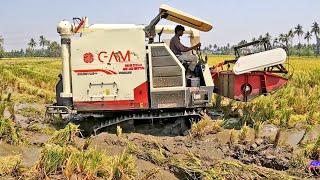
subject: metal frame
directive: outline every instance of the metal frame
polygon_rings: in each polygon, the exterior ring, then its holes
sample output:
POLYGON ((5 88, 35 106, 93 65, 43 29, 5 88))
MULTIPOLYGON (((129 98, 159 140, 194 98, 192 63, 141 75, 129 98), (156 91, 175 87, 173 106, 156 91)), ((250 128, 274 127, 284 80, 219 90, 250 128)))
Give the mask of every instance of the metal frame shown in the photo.
POLYGON ((240 56, 241 56, 239 52, 239 50, 245 47, 252 46, 258 44, 263 44, 264 48, 265 52, 266 51, 271 49, 271 45, 270 43, 267 39, 263 38, 264 39, 258 40, 251 42, 241 45, 235 46, 234 49, 235 55, 237 60, 240 56))
POLYGON ((159 43, 157 44, 149 44, 148 47, 148 56, 149 64, 148 62, 149 68, 149 74, 150 88, 150 92, 158 92, 171 91, 186 90, 186 83, 185 78, 186 80, 185 73, 182 73, 182 82, 183 82, 182 86, 170 87, 153 88, 153 82, 152 65, 152 56, 151 47, 165 47, 175 61, 179 66, 181 68, 182 72, 185 72, 185 69, 181 62, 180 62, 174 54, 170 49, 165 43, 159 43))
MULTIPOLYGON (((271 50, 271 45, 269 41, 265 38, 258 40, 241 45, 235 46, 234 49, 235 54, 236 58, 235 60, 228 60, 224 61, 224 65, 228 64, 232 64, 236 63, 236 62, 241 56, 239 50, 246 47, 251 46, 258 44, 263 44, 264 48, 264 51, 271 50)), ((282 64, 278 64, 280 65, 277 65, 265 68, 264 69, 265 72, 276 73, 280 73, 287 74, 288 72, 288 71, 282 64), (273 69, 275 68, 276 70, 273 69)))

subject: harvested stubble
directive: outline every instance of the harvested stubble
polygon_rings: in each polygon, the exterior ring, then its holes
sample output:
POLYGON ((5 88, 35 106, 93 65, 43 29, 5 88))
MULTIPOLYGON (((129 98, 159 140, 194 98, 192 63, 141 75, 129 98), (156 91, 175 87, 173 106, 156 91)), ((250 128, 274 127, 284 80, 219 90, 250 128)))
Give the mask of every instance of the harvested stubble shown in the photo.
POLYGON ((69 123, 65 128, 55 132, 52 138, 50 139, 49 139, 48 143, 57 144, 61 146, 66 146, 71 144, 74 143, 74 139, 76 135, 76 134, 80 132, 79 126, 71 123, 69 123))
POLYGON ((9 175, 14 177, 19 175, 21 172, 21 157, 20 155, 16 155, 14 156, 8 156, 0 157, 0 177, 3 176, 9 175))
POLYGON ((222 120, 217 120, 213 121, 210 117, 206 116, 205 116, 198 122, 193 122, 191 128, 190 133, 192 137, 196 138, 200 138, 208 134, 216 133, 220 131, 221 131, 221 127, 223 122, 222 120))
POLYGON ((90 148, 87 150, 80 150, 71 146, 61 146, 53 144, 46 144, 41 153, 41 157, 39 161, 35 167, 28 173, 27 177, 31 179, 48 178, 52 176, 57 176, 66 177, 70 179, 76 178, 77 179, 88 179, 88 180, 100 178, 107 179, 114 179, 118 180, 127 179, 125 180, 132 179, 137 175, 135 159, 129 154, 125 150, 121 155, 115 156, 107 156, 105 153, 92 148, 90 148))
POLYGON ((4 141, 10 144, 17 145, 23 143, 22 136, 21 137, 21 132, 20 128, 16 126, 14 122, 10 119, 2 118, 0 118, 0 140, 4 141))

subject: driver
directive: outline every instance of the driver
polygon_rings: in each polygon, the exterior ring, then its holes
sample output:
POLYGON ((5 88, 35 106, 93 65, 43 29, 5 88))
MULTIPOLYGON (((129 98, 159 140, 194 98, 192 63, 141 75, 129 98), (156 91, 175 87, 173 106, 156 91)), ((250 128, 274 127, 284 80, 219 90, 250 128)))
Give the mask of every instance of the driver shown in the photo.
POLYGON ((172 51, 182 63, 185 62, 189 62, 189 70, 193 72, 196 66, 197 62, 198 59, 196 55, 188 54, 182 54, 182 52, 187 52, 193 50, 195 50, 201 46, 200 42, 196 45, 192 47, 187 47, 183 45, 180 41, 180 38, 183 34, 185 30, 185 29, 183 26, 179 25, 177 25, 175 29, 175 34, 170 41, 170 48, 172 51))

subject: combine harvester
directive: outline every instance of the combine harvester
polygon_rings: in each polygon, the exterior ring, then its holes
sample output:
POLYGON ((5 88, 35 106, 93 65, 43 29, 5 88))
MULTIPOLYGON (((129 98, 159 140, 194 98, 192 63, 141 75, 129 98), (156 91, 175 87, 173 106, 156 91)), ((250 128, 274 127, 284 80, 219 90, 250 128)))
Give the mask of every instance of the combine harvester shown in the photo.
POLYGON ((187 78, 185 73, 188 64, 182 64, 173 53, 166 43, 160 41, 161 34, 174 34, 174 27, 157 25, 161 19, 164 19, 187 26, 185 33, 190 35, 190 44, 194 45, 200 42, 200 31, 209 32, 213 26, 209 23, 166 5, 162 5, 158 14, 147 26, 126 24, 99 24, 89 25, 87 18, 74 18, 72 23, 64 20, 59 23, 57 30, 61 37, 62 67, 62 75, 56 87, 56 104, 47 107, 47 113, 53 115, 59 115, 80 124, 87 122, 90 117, 94 117, 94 123, 91 130, 95 133, 104 128, 124 122, 150 122, 159 121, 174 122, 181 119, 185 122, 191 119, 199 119, 203 111, 210 106, 213 92, 235 100, 246 101, 280 88, 286 83, 287 79, 275 74, 287 72, 282 64, 286 61, 286 53, 282 48, 270 49, 265 42, 265 51, 258 53, 244 56, 240 56, 239 50, 244 47, 263 42, 255 42, 234 48, 236 52, 236 60, 226 61, 214 67, 210 68, 201 57, 200 51, 197 51, 199 62, 197 66, 197 77, 187 78), (234 64, 233 70, 220 70, 224 64, 234 64), (159 34, 159 42, 155 42, 156 34, 159 34))

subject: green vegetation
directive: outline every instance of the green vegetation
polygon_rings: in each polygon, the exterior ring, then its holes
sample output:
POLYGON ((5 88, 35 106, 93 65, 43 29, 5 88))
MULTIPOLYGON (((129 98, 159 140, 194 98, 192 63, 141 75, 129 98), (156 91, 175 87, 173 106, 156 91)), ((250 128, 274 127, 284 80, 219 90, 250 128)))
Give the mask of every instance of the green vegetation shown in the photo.
POLYGON ((3 45, 4 43, 4 39, 0 34, 0 58, 2 58, 3 57, 5 52, 4 51, 3 45))
POLYGON ((43 117, 44 117, 45 113, 44 115, 44 111, 43 109, 39 109, 34 107, 26 107, 24 108, 19 110, 17 113, 26 117, 34 118, 43 117))
POLYGON ((193 122, 191 128, 190 133, 192 137, 196 138, 200 138, 208 134, 212 134, 221 131, 221 126, 222 128, 223 121, 221 120, 212 121, 211 117, 205 116, 198 122, 193 122))
POLYGON ((51 42, 48 40, 42 35, 39 38, 39 46, 42 48, 36 49, 37 45, 38 44, 36 39, 32 38, 30 40, 27 44, 28 46, 25 50, 23 49, 17 50, 13 50, 9 52, 5 52, 3 46, 4 42, 4 38, 0 35, 0 58, 10 58, 29 57, 60 57, 60 53, 61 51, 59 43, 55 42, 56 41, 51 42))
POLYGON ((250 130, 248 126, 245 124, 244 125, 241 129, 239 136, 239 140, 243 142, 245 142, 248 138, 249 134, 249 130, 250 130))
POLYGON ((39 161, 35 167, 30 171, 28 176, 34 178, 42 178, 49 177, 52 175, 63 175, 70 179, 70 178, 85 179, 95 179, 99 178, 110 179, 133 179, 136 175, 136 166, 135 161, 132 156, 125 151, 119 156, 108 156, 103 152, 91 148, 87 150, 80 150, 73 147, 72 146, 62 147, 58 145, 50 144, 46 144, 41 153, 41 157, 39 161))
POLYGON ((51 139, 47 142, 50 143, 56 144, 62 146, 72 145, 74 141, 76 134, 80 132, 79 126, 71 123, 69 123, 65 128, 55 132, 51 139))
MULTIPOLYGON (((200 157, 190 154, 184 158, 174 159, 162 145, 155 142, 144 147, 139 147, 129 144, 129 149, 118 156, 109 156, 104 152, 99 151, 91 147, 81 148, 73 146, 75 135, 79 130, 77 126, 70 124, 65 128, 55 132, 50 140, 43 147, 41 157, 33 170, 41 174, 31 173, 41 179, 55 175, 81 179, 93 179, 97 177, 111 177, 115 179, 133 179, 137 176, 135 160, 129 153, 133 153, 139 158, 149 161, 160 167, 168 167, 183 174, 183 177, 200 177, 209 179, 222 178, 234 178, 241 177, 240 171, 248 172, 248 178, 270 177, 280 177, 286 175, 256 166, 248 165, 231 161, 215 161, 208 164, 200 157)), ((241 103, 222 98, 221 103, 221 109, 228 110, 230 114, 241 110, 240 127, 247 125, 240 131, 230 130, 230 144, 235 144, 239 141, 245 141, 248 136, 249 127, 253 128, 256 139, 260 136, 260 130, 264 123, 271 123, 283 129, 302 127, 308 128, 320 124, 320 114, 318 110, 320 106, 320 59, 313 57, 290 57, 290 63, 294 70, 293 77, 285 87, 268 96, 262 96, 249 103, 241 103)), ((61 63, 55 59, 7 59, 0 61, 0 80, 1 94, 0 113, 2 117, 5 109, 9 110, 15 103, 23 102, 52 103, 54 99, 54 88, 60 72, 61 63)), ((223 127, 222 119, 215 122, 205 117, 197 123, 193 123, 190 133, 191 140, 198 141, 206 135, 219 132, 223 127)), ((0 118, 0 140, 13 144, 21 144, 21 131, 11 119, 0 118)), ((292 162, 292 166, 301 168, 305 158, 319 155, 319 142, 308 144, 300 143, 304 150, 304 156, 292 162)), ((33 108, 25 108, 13 113, 20 113, 29 117, 34 117, 44 114, 41 110, 33 108)), ((226 59, 232 59, 232 56, 209 56, 209 65, 213 65, 226 59)), ((29 126, 26 130, 46 133, 44 129, 35 124, 29 126)), ((119 126, 117 133, 120 137, 124 137, 119 126)), ((150 171, 150 174, 154 174, 156 171, 150 171)), ((49 129, 48 134, 53 133, 49 129)))
MULTIPOLYGON (((263 35, 258 36, 260 37, 253 37, 251 41, 260 40, 265 39, 269 41, 272 47, 284 47, 287 51, 289 55, 308 56, 320 56, 320 30, 318 22, 314 22, 311 26, 309 31, 304 32, 304 28, 299 23, 295 28, 291 29, 286 33, 281 33, 273 38, 268 32, 263 35), (295 37, 299 39, 297 44, 293 44, 293 40, 295 37), (310 41, 315 42, 310 44, 310 41), (303 44, 302 40, 305 40, 303 44)), ((204 47, 203 51, 210 54, 230 55, 234 53, 233 47, 237 45, 241 45, 251 42, 247 40, 241 40, 238 44, 231 46, 229 43, 225 46, 220 47, 216 44, 212 45, 210 44, 206 47, 204 47)), ((247 48, 244 50, 254 52, 263 48, 264 47, 256 45, 251 48, 252 49, 247 48)))
POLYGON ((111 174, 110 170, 106 164, 111 164, 111 159, 104 154, 104 153, 97 151, 93 149, 90 149, 86 151, 77 151, 75 150, 68 158, 66 162, 65 169, 65 175, 69 178, 76 176, 80 179, 93 179, 99 175, 99 176, 103 177, 107 177, 111 174))
POLYGON ((80 149, 73 146, 73 138, 79 127, 72 124, 68 124, 67 127, 56 132, 52 138, 45 144, 41 152, 41 157, 35 166, 24 175, 26 178, 37 179, 49 178, 52 176, 63 176, 69 179, 95 179, 99 178, 108 179, 133 179, 137 175, 135 159, 125 149, 119 156, 107 156, 105 152, 96 150, 95 148, 84 148, 80 149))
POLYGON ((21 132, 20 128, 16 126, 14 122, 10 119, 2 118, 0 118, 0 140, 4 141, 11 144, 17 145, 22 143, 23 141, 22 142, 21 132))
POLYGON ((34 124, 30 124, 27 128, 24 129, 28 131, 42 133, 48 135, 52 135, 57 131, 54 128, 48 125, 42 125, 39 123, 32 123, 34 124))
POLYGON ((41 176, 47 176, 51 174, 57 173, 58 171, 62 171, 63 165, 65 162, 68 156, 70 156, 70 149, 65 147, 60 147, 62 146, 51 144, 47 144, 49 145, 45 145, 41 152, 41 156, 39 161, 37 165, 36 164, 36 168, 41 176))
MULTIPOLYGON (((289 63, 293 68, 289 69, 293 72, 293 77, 289 80, 288 84, 271 95, 267 96, 261 96, 249 103, 234 102, 225 98, 221 101, 221 108, 230 111, 231 108, 235 112, 241 110, 243 114, 240 121, 241 125, 247 124, 248 126, 253 127, 256 122, 262 123, 265 122, 269 122, 283 128, 292 128, 298 125, 314 125, 320 123, 320 114, 318 111, 320 107, 320 58, 307 58, 291 57, 289 63)), ((209 58, 209 64, 215 64, 223 59, 230 59, 230 56, 223 56, 217 57, 213 56, 209 58)), ((230 113, 224 113, 229 115, 230 113)))
POLYGON ((0 157, 0 177, 3 176, 9 175, 15 177, 19 175, 20 175, 21 157, 20 155, 15 155, 17 156, 6 156, 0 157))
POLYGON ((35 102, 40 103, 52 103, 54 99, 55 95, 54 90, 56 84, 58 80, 58 75, 61 71, 60 68, 61 64, 58 60, 54 59, 9 59, 0 61, 0 87, 4 87, 2 91, 3 95, 11 93, 12 95, 12 101, 17 102, 24 102, 31 103, 35 102))

